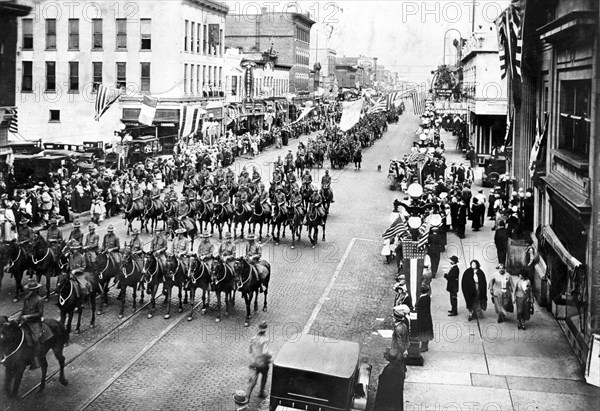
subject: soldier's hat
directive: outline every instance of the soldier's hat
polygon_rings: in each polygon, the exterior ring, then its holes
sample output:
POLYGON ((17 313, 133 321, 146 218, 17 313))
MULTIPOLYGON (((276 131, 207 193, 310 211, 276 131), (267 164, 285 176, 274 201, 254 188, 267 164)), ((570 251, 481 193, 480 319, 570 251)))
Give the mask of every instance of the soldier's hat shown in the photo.
POLYGON ((210 232, 206 231, 204 231, 202 237, 204 238, 208 238, 212 237, 212 234, 210 232))
POLYGON ((258 327, 260 331, 265 331, 268 327, 267 323, 265 322, 267 321, 264 321, 260 323, 258 327))
POLYGON ((255 235, 253 234, 248 234, 246 237, 247 240, 255 240, 255 235))
POLYGON ((32 278, 29 280, 28 287, 27 285, 28 290, 33 290, 37 289, 41 287, 41 284, 37 282, 34 278, 32 278))
POLYGON ((232 239, 232 234, 230 232, 226 232, 224 235, 224 239, 232 239))
POLYGON ((155 233, 158 233, 164 231, 163 228, 159 227, 156 227, 154 230, 155 233))
POLYGON ((94 223, 90 223, 88 226, 89 231, 90 230, 92 230, 96 229, 96 225, 94 223))
POLYGON ((54 218, 50 220, 49 223, 51 225, 57 225, 58 223, 57 219, 54 219, 54 218))
POLYGON ((73 222, 73 227, 76 228, 81 227, 81 222, 77 220, 73 222))
POLYGON ((176 230, 175 233, 178 234, 185 234, 186 230, 184 228, 180 228, 176 230))
POLYGON ((72 249, 79 249, 81 248, 81 244, 77 241, 75 241, 75 240, 71 242, 70 247, 72 249))
POLYGON ((26 218, 22 218, 20 221, 20 224, 27 224, 31 221, 30 220, 26 218))
POLYGON ((107 232, 112 232, 114 231, 114 227, 113 225, 109 225, 107 228, 107 232))
POLYGON ((139 230, 136 228, 137 229, 133 229, 132 233, 131 233, 133 236, 138 235, 140 234, 139 230))

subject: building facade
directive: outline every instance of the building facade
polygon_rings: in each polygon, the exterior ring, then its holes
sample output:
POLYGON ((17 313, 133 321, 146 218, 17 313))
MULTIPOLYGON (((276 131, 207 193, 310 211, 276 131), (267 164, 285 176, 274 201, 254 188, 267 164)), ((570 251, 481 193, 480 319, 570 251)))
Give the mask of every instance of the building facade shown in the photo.
POLYGON ((463 94, 467 100, 469 133, 471 142, 474 144, 476 152, 483 157, 489 156, 493 149, 501 147, 504 143, 506 126, 507 100, 507 82, 501 79, 499 63, 497 35, 492 26, 484 30, 481 26, 467 41, 462 53, 463 94))
POLYGON ((17 63, 17 103, 22 121, 22 134, 32 138, 41 138, 46 142, 75 142, 113 139, 114 130, 119 128, 122 120, 133 136, 150 134, 173 143, 179 135, 180 108, 182 104, 206 104, 210 100, 222 100, 225 20, 228 9, 220 3, 210 0, 186 0, 170 2, 152 2, 138 1, 114 4, 106 2, 75 4, 68 2, 45 1, 31 2, 34 11, 30 18, 21 19, 19 29, 19 57, 17 63), (99 121, 93 121, 97 87, 101 84, 119 87, 122 91, 119 103, 105 113, 99 121), (145 128, 137 122, 144 94, 159 99, 154 125, 145 128))
POLYGON ((261 14, 253 15, 229 14, 226 19, 227 32, 225 36, 225 46, 233 48, 242 48, 244 52, 256 51, 261 52, 272 50, 278 51, 278 64, 291 66, 289 73, 289 90, 295 94, 308 93, 309 87, 309 74, 311 69, 309 60, 310 44, 310 29, 315 22, 310 18, 308 14, 280 12, 270 12, 263 8, 261 14))

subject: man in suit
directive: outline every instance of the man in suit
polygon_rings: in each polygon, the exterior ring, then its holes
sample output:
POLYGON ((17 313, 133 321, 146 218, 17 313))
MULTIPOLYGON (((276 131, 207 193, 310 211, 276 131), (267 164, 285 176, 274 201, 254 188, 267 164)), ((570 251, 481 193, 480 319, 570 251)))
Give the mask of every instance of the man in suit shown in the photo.
POLYGON ((432 277, 435 278, 439 267, 440 257, 441 253, 444 251, 445 247, 442 234, 440 233, 438 227, 434 227, 429 235, 428 240, 428 254, 430 258, 431 262, 431 267, 432 277))
POLYGON ((459 270, 457 265, 459 260, 457 256, 453 255, 455 256, 450 257, 451 264, 451 268, 448 273, 444 275, 447 281, 447 286, 446 290, 450 293, 451 310, 449 312, 448 316, 457 316, 457 307, 458 299, 457 297, 459 289, 459 270))
POLYGON ((495 231, 494 240, 497 251, 498 260, 499 264, 505 264, 506 260, 508 245, 509 233, 504 221, 500 221, 498 224, 498 229, 495 231))
POLYGON ((389 362, 383 370, 379 377, 377 393, 375 400, 374 410, 381 411, 396 411, 404 409, 403 393, 406 368, 402 360, 402 354, 395 349, 391 349, 383 355, 389 362))

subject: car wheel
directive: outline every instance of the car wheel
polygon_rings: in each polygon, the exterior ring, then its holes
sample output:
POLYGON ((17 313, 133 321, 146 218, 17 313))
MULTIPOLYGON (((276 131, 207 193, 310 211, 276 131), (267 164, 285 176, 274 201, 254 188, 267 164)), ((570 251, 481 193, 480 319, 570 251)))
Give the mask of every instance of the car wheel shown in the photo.
POLYGON ((493 186, 494 185, 499 181, 500 177, 499 173, 495 172, 493 172, 489 174, 487 180, 488 183, 493 186))

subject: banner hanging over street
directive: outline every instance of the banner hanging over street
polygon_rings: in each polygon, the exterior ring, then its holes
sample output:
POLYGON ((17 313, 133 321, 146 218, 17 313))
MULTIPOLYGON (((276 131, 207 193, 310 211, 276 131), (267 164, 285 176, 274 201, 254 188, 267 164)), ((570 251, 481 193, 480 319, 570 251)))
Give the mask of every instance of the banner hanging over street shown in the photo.
POLYGON ((355 101, 349 102, 344 102, 341 120, 339 126, 342 131, 346 131, 353 127, 360 119, 362 109, 363 105, 363 98, 355 101))

